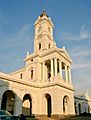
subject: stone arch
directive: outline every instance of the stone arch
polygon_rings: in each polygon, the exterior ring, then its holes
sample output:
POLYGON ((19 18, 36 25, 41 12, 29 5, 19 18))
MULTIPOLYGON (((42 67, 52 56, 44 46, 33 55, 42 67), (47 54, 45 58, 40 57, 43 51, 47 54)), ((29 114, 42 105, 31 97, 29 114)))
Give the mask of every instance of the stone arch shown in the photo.
POLYGON ((45 93, 44 96, 46 103, 44 104, 46 104, 45 108, 46 110, 45 109, 47 117, 51 117, 52 111, 52 99, 50 94, 49 93, 45 93))
POLYGON ((32 98, 30 94, 26 94, 23 96, 22 107, 22 113, 26 115, 32 115, 32 98))
POLYGON ((68 115, 69 111, 68 113, 69 105, 69 98, 66 94, 63 98, 63 113, 66 115, 68 115))
POLYGON ((75 101, 74 105, 75 109, 75 113, 77 116, 77 103, 75 101))
POLYGON ((81 103, 79 103, 78 106, 79 116, 81 113, 81 103))
POLYGON ((1 109, 2 110, 7 110, 8 111, 12 114, 14 114, 14 110, 15 100, 15 96, 16 94, 11 90, 6 90, 2 95, 1 109))

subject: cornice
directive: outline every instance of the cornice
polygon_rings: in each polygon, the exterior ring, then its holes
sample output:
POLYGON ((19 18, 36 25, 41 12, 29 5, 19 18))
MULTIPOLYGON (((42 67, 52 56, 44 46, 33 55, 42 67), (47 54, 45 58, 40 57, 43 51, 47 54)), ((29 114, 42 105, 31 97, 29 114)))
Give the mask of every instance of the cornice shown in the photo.
POLYGON ((57 81, 58 82, 50 82, 49 84, 49 82, 46 84, 47 83, 43 84, 40 83, 40 84, 34 82, 34 83, 26 80, 26 81, 22 79, 21 81, 21 79, 17 79, 11 76, 0 72, 0 78, 2 81, 6 81, 9 82, 9 81, 17 83, 24 85, 26 85, 30 87, 36 88, 40 88, 40 89, 48 87, 57 86, 65 88, 69 90, 74 91, 73 86, 71 85, 67 85, 69 84, 65 85, 67 84, 63 84, 57 81))
POLYGON ((56 47, 54 48, 52 48, 47 50, 34 53, 33 54, 28 56, 29 57, 26 57, 24 61, 27 61, 31 59, 32 58, 34 58, 38 56, 41 57, 48 55, 52 53, 57 52, 59 54, 69 62, 72 63, 72 61, 67 52, 66 51, 66 50, 60 48, 60 49, 56 47), (68 56, 66 57, 60 53, 64 53, 68 56))

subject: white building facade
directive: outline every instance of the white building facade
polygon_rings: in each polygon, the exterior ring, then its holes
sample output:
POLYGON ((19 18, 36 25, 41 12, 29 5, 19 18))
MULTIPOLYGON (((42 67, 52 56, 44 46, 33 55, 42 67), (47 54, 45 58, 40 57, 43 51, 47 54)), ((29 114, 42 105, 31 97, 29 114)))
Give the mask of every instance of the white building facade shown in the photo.
POLYGON ((85 114, 83 115, 90 113, 91 113, 91 95, 90 97, 87 91, 86 93, 85 93, 81 95, 75 95, 74 100, 75 98, 75 111, 76 115, 78 115, 85 114))
POLYGON ((8 75, 3 73, 0 73, 0 107, 1 109, 5 109, 12 113, 13 114, 18 115, 22 113, 25 114, 34 114, 37 116, 48 116, 48 117, 64 115, 73 115, 75 114, 74 103, 74 91, 71 78, 71 65, 72 61, 65 48, 57 48, 56 44, 54 40, 53 33, 54 26, 51 20, 48 16, 44 10, 40 16, 39 16, 34 25, 35 29, 34 42, 34 53, 32 54, 27 53, 25 60, 25 67, 8 75))

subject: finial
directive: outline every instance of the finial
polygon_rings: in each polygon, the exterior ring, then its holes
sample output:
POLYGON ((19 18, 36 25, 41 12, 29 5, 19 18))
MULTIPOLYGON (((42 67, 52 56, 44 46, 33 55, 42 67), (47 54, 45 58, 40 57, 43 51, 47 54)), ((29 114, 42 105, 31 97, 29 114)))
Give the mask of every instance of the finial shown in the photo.
POLYGON ((63 46, 64 51, 65 50, 65 46, 63 46))
POLYGON ((45 9, 43 9, 43 12, 45 12, 45 9))
POLYGON ((27 51, 27 57, 29 55, 29 51, 27 51))

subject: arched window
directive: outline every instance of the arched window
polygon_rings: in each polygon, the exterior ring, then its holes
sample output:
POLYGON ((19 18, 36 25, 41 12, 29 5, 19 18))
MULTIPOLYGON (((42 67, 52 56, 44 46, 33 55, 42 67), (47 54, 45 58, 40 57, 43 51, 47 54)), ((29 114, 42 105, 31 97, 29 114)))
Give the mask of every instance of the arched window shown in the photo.
POLYGON ((51 117, 52 111, 52 107, 51 96, 49 94, 45 94, 45 95, 47 102, 47 116, 50 117, 51 117))
POLYGON ((20 75, 20 79, 22 79, 23 78, 23 74, 21 73, 20 75))
POLYGON ((41 50, 41 43, 39 43, 39 50, 41 50))
POLYGON ((33 68, 31 71, 31 79, 33 79, 33 68))
POLYGON ((50 50, 50 44, 49 42, 48 47, 50 50))
POLYGON ((79 116, 81 113, 81 104, 80 103, 78 104, 79 116))
POLYGON ((63 99, 63 112, 66 116, 68 113, 69 100, 68 96, 65 95, 63 99))
POLYGON ((48 31, 51 32, 50 27, 48 27, 48 31))
POLYGON ((41 32, 39 31, 43 28, 42 27, 41 25, 38 29, 38 32, 41 32))

